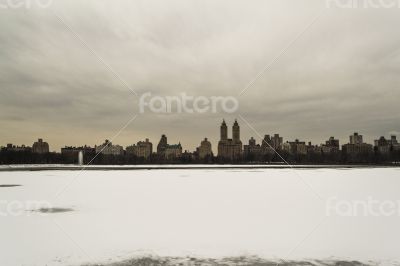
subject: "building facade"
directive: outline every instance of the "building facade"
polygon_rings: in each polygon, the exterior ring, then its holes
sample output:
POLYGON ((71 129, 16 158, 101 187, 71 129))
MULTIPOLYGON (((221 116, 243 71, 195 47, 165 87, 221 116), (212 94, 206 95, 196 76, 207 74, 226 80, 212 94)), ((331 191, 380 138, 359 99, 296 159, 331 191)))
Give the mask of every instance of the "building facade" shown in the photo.
POLYGON ((197 149, 197 154, 199 158, 200 159, 204 159, 208 157, 212 157, 213 156, 212 149, 212 145, 210 141, 209 142, 207 138, 205 138, 201 143, 199 147, 197 149))
POLYGON ((165 151, 165 158, 170 160, 173 159, 180 158, 182 155, 182 147, 180 143, 178 144, 176 144, 168 145, 165 151))
POLYGON ((388 154, 393 151, 397 151, 400 150, 400 146, 395 135, 392 135, 390 139, 387 139, 383 136, 382 136, 377 140, 374 141, 375 147, 375 148, 379 153, 384 154, 388 154))
POLYGON ((307 146, 306 144, 306 153, 309 154, 321 154, 322 152, 322 147, 318 145, 314 145, 310 142, 309 141, 307 146))
POLYGON ((157 146, 157 153, 161 158, 168 159, 180 158, 182 155, 182 146, 180 143, 171 145, 169 144, 168 143, 166 135, 162 135, 160 140, 157 146))
POLYGON ((61 148, 61 154, 67 156, 78 156, 79 152, 81 151, 85 154, 93 154, 96 152, 95 148, 90 147, 85 145, 86 146, 78 147, 67 146, 63 148, 61 148))
POLYGON ((357 133, 354 133, 353 135, 349 137, 351 142, 342 146, 342 151, 349 161, 357 161, 362 157, 364 157, 373 153, 373 145, 369 144, 363 142, 363 137, 357 133))
POLYGON ((83 156, 82 159, 87 157, 89 161, 90 159, 88 158, 92 158, 96 155, 96 151, 95 148, 90 147, 85 145, 86 146, 81 147, 77 147, 67 146, 63 148, 61 148, 61 154, 63 157, 64 158, 71 162, 78 162, 79 160, 79 154, 81 151, 83 156))
POLYGON ((394 135, 391 136, 391 141, 392 151, 400 151, 400 145, 397 140, 397 137, 394 135))
POLYGON ((331 153, 335 153, 339 152, 340 148, 339 140, 334 138, 335 137, 330 137, 329 140, 326 141, 325 144, 321 145, 321 149, 323 153, 327 154, 331 153))
POLYGON ((307 153, 307 148, 306 143, 297 139, 293 142, 291 142, 287 141, 283 146, 283 150, 289 153, 290 154, 299 154, 306 155, 307 153))
POLYGON ((263 150, 260 144, 256 144, 256 140, 252 137, 251 138, 249 141, 248 145, 244 145, 244 157, 250 159, 261 159, 263 154, 263 150))
POLYGON ((104 140, 106 141, 102 144, 98 146, 95 146, 95 149, 96 153, 100 153, 106 155, 112 155, 116 156, 125 154, 124 153, 124 150, 122 146, 118 145, 114 145, 108 140, 104 140))
POLYGON ((35 153, 42 154, 49 153, 49 145, 48 143, 43 141, 43 139, 38 139, 38 141, 33 143, 32 148, 32 152, 35 153))
POLYGON ((350 135, 350 143, 348 144, 355 144, 353 145, 363 144, 363 136, 358 134, 356 131, 351 137, 350 135))
POLYGON ((153 149, 153 145, 149 140, 149 139, 144 140, 146 141, 140 141, 135 145, 136 144, 127 147, 126 149, 126 153, 135 155, 137 157, 141 157, 147 159, 152 155, 153 149))
POLYGON ((7 146, 2 149, 6 151, 17 152, 31 152, 32 150, 32 148, 28 146, 23 145, 19 146, 18 146, 11 144, 7 144, 7 146))
POLYGON ((261 145, 262 150, 264 154, 273 154, 276 152, 282 151, 283 147, 283 138, 278 135, 280 134, 275 134, 271 137, 270 135, 265 135, 261 145))
POLYGON ((391 150, 391 141, 386 139, 384 136, 381 136, 379 139, 374 141, 375 147, 378 152, 382 154, 389 154, 391 150))

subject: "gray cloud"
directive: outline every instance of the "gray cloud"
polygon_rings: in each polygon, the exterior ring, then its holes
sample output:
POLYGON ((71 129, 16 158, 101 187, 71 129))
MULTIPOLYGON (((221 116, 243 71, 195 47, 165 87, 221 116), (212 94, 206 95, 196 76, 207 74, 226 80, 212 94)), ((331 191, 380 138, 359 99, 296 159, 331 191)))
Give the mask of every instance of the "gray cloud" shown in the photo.
MULTIPOLYGON (((54 151, 65 145, 99 144, 103 139, 112 137, 138 110, 138 99, 132 93, 68 28, 70 27, 121 77, 140 95, 149 91, 156 95, 177 95, 182 92, 192 95, 217 96, 236 95, 305 28, 325 8, 325 1, 313 0, 291 1, 287 0, 255 1, 157 1, 55 0, 48 9, 0 9, 0 139, 3 146, 7 142, 31 144, 39 136, 49 141, 54 151), (59 20, 57 14, 66 22, 68 27, 59 20)), ((218 127, 223 116, 230 122, 241 113, 261 134, 281 133, 287 140, 297 138, 321 142, 333 134, 345 142, 352 131, 361 131, 370 142, 378 136, 400 131, 399 96, 400 36, 398 32, 400 9, 388 9, 327 9, 315 23, 239 98, 240 108, 236 114, 182 114, 160 115, 149 113, 142 114, 113 142, 128 145, 148 136, 156 144, 161 134, 167 134, 171 142, 181 141, 185 148, 192 150, 205 137, 210 137, 215 147, 218 137, 218 127)), ((241 122, 244 141, 255 134, 241 122)))

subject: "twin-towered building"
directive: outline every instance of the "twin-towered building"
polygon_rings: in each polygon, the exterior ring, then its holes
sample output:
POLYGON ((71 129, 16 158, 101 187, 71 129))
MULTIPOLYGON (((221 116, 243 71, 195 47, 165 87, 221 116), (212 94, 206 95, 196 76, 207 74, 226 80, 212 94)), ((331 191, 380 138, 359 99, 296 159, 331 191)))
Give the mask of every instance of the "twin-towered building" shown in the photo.
POLYGON ((232 160, 232 161, 239 160, 242 156, 242 143, 240 139, 240 127, 236 119, 232 127, 232 139, 228 139, 228 129, 225 121, 224 119, 220 127, 220 140, 218 143, 218 157, 225 159, 232 160))

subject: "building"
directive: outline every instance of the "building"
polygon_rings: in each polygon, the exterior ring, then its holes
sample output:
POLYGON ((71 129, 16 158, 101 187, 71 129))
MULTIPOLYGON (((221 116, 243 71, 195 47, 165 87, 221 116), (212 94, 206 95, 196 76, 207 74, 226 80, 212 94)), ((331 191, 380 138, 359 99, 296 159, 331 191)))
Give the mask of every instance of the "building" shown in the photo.
POLYGON ((137 144, 137 155, 138 157, 149 158, 151 155, 153 151, 153 146, 149 139, 144 140, 146 141, 139 141, 137 144))
POLYGON ((271 138, 270 135, 265 135, 263 141, 261 145, 262 150, 264 154, 273 154, 282 150, 283 148, 283 138, 278 135, 280 134, 274 134, 273 138, 272 136, 271 138))
POLYGON ((322 152, 322 147, 318 145, 314 145, 310 142, 309 141, 307 146, 306 144, 306 153, 309 154, 313 153, 316 154, 321 154, 322 152))
POLYGON ((397 137, 394 135, 391 136, 391 141, 392 151, 400 151, 400 145, 397 140, 397 137))
POLYGON ((32 150, 32 148, 28 146, 22 145, 23 146, 18 146, 11 144, 7 144, 7 146, 2 149, 2 150, 14 152, 31 152, 32 150))
POLYGON ((396 146, 394 145, 399 145, 398 140, 397 142, 397 137, 394 135, 392 135, 391 138, 390 143, 391 141, 391 145, 396 146))
POLYGON ((178 144, 168 145, 165 151, 165 158, 170 159, 180 158, 182 155, 182 147, 180 143, 178 144))
POLYGON ((350 138, 350 143, 346 144, 342 146, 342 152, 346 155, 347 155, 350 161, 354 159, 356 160, 362 155, 372 154, 373 152, 373 145, 369 144, 363 142, 363 137, 357 133, 354 133, 350 138))
POLYGON ((293 142, 291 142, 287 141, 283 146, 283 150, 289 153, 290 154, 301 154, 306 155, 307 153, 307 148, 306 143, 297 139, 293 142))
POLYGON ((96 152, 95 148, 89 147, 91 146, 84 146, 78 147, 66 146, 63 148, 61 148, 61 154, 67 156, 77 157, 80 151, 82 151, 84 155, 85 154, 95 154, 96 152))
POLYGON ((277 150, 281 150, 283 147, 283 137, 280 137, 279 134, 274 134, 274 136, 273 137, 269 137, 269 135, 266 135, 265 139, 270 141, 268 142, 273 149, 277 150))
POLYGON ((346 144, 342 146, 342 149, 345 154, 359 154, 372 153, 373 151, 373 146, 370 144, 364 143, 360 143, 362 144, 346 144))
POLYGON ((123 155, 124 153, 123 147, 119 145, 114 145, 108 140, 104 140, 106 141, 102 144, 98 146, 95 146, 95 150, 97 154, 100 153, 106 155, 115 155, 113 156, 123 155))
POLYGON ((350 144, 358 145, 359 144, 363 144, 363 136, 358 134, 357 132, 355 133, 351 136, 350 137, 350 144))
POLYGON ((244 154, 245 158, 257 159, 261 159, 261 158, 263 154, 263 150, 260 144, 256 144, 256 140, 252 137, 251 138, 248 145, 244 145, 244 154))
POLYGON ((49 153, 49 144, 47 142, 43 142, 43 139, 38 139, 38 141, 33 144, 32 148, 32 152, 35 153, 42 154, 49 153))
POLYGON ((383 136, 382 136, 377 140, 374 141, 375 147, 378 152, 382 154, 388 154, 392 151, 394 150, 395 151, 400 150, 400 146, 395 135, 392 135, 390 139, 387 139, 383 136))
POLYGON ((330 137, 329 140, 326 141, 325 144, 321 145, 321 148, 322 152, 326 154, 331 153, 335 153, 339 152, 340 148, 339 140, 335 139, 334 137, 330 137))
POLYGON ((195 161, 198 157, 197 151, 195 152, 191 152, 187 150, 186 150, 182 153, 181 158, 183 162, 191 162, 195 161))
POLYGON ((139 141, 136 146, 135 144, 127 147, 126 149, 126 153, 135 155, 136 157, 140 157, 148 159, 151 155, 153 151, 153 146, 149 139, 144 140, 146 141, 139 141))
POLYGON ((160 140, 157 146, 157 154, 161 155, 165 155, 165 151, 168 145, 168 143, 166 135, 162 135, 160 140))
POLYGON ((61 154, 62 156, 70 161, 74 162, 78 162, 79 160, 79 153, 82 152, 82 155, 86 158, 92 158, 96 155, 96 151, 95 148, 90 147, 85 145, 86 146, 77 147, 67 146, 63 148, 61 148, 61 154))
POLYGON ((182 147, 180 143, 171 145, 169 144, 168 143, 166 135, 162 135, 160 140, 157 146, 157 154, 162 157, 167 159, 171 159, 178 158, 182 156, 182 147))
POLYGON ((382 154, 389 154, 391 150, 391 141, 386 139, 384 136, 381 136, 379 139, 374 141, 375 147, 378 152, 382 154))
POLYGON ((197 154, 200 160, 201 159, 208 158, 213 156, 212 149, 212 145, 210 141, 206 138, 201 142, 200 146, 196 149, 197 154))
POLYGON ((225 120, 223 120, 223 121, 220 128, 220 140, 218 144, 218 157, 231 160, 237 160, 241 158, 242 154, 242 143, 240 139, 240 127, 236 119, 232 128, 232 139, 228 139, 228 131, 227 126, 225 122, 225 120))

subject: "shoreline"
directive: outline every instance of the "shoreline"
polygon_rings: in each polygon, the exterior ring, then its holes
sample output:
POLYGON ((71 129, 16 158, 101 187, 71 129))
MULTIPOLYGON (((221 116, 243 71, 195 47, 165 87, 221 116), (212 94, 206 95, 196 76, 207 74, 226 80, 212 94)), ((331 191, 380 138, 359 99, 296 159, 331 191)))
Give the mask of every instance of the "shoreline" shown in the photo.
POLYGON ((395 168, 400 166, 399 164, 372 165, 370 164, 354 164, 322 165, 298 165, 276 164, 267 164, 265 165, 90 165, 86 166, 76 165, 0 165, 0 172, 15 171, 40 171, 63 170, 71 171, 92 170, 102 171, 121 170, 202 170, 206 169, 210 170, 231 169, 237 169, 241 170, 252 169, 339 169, 374 168, 395 168))

